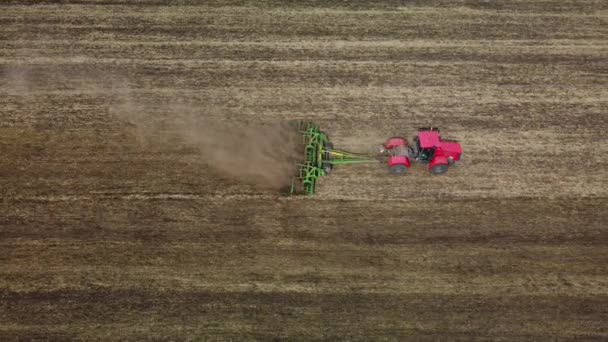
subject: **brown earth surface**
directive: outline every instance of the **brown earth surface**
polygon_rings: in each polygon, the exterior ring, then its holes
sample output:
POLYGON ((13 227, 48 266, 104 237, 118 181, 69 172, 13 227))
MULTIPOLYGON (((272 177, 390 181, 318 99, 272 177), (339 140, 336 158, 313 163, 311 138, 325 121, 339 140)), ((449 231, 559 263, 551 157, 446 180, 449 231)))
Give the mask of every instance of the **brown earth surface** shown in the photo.
MULTIPOLYGON (((65 339, 289 340, 502 341, 608 340, 608 320, 608 158, 608 1, 272 1, 177 1, 175 6, 153 0, 29 1, 8 1, 0 6, 0 340, 65 339), (320 181, 315 197, 282 197, 242 182, 208 163, 202 148, 180 130, 192 120, 209 120, 227 125, 283 122, 294 119, 314 119, 331 137, 336 147, 362 152, 370 151, 385 138, 396 134, 412 136, 415 128, 431 123, 442 128, 444 136, 461 140, 464 149, 463 162, 443 176, 433 177, 417 164, 406 177, 390 177, 382 165, 341 166, 320 181)), ((249 134, 226 137, 226 152, 253 142, 249 134)))

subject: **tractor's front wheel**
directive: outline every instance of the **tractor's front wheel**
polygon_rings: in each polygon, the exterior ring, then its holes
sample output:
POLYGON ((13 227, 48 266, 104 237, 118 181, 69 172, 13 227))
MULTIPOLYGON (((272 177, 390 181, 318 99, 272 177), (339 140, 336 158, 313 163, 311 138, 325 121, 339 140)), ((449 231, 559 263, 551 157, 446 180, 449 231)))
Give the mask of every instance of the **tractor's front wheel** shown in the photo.
POLYGON ((396 164, 389 167, 389 172, 394 175, 402 175, 406 173, 407 167, 404 165, 400 164, 396 164))
POLYGON ((437 175, 442 174, 448 171, 448 164, 438 164, 434 166, 433 166, 430 171, 432 174, 437 175))

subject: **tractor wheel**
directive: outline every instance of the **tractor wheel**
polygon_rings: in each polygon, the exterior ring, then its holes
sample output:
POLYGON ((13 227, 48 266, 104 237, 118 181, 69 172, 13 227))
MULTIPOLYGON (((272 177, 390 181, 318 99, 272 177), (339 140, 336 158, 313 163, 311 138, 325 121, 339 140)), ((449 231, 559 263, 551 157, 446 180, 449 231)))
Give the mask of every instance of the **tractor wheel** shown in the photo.
POLYGON ((401 164, 397 164, 389 167, 389 172, 394 175, 400 175, 405 174, 407 169, 405 165, 401 164))
POLYGON ((442 174, 448 171, 448 164, 438 164, 434 166, 430 170, 432 174, 437 175, 442 174))

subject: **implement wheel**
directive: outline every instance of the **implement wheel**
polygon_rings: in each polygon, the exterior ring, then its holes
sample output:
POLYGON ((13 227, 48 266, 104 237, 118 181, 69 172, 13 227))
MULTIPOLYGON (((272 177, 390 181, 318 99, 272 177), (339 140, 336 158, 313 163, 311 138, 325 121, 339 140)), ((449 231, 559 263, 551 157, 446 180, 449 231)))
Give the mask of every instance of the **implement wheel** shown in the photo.
POLYGON ((434 166, 433 166, 430 171, 432 174, 437 175, 442 174, 448 171, 448 164, 438 164, 434 166))
MULTIPOLYGON (((327 161, 330 160, 330 155, 327 151, 324 154, 324 160, 328 160, 324 162, 323 161, 322 166, 323 170, 327 176, 332 170, 333 168, 333 165, 327 161)), ((324 148, 330 150, 334 149, 333 148, 333 143, 332 143, 328 141, 324 144, 324 148)))
POLYGON ((406 173, 407 167, 404 165, 400 164, 396 164, 389 167, 389 172, 394 175, 402 175, 406 173))
POLYGON ((333 167, 333 165, 329 163, 324 162, 322 165, 323 171, 324 171, 326 175, 330 173, 332 171, 333 167))

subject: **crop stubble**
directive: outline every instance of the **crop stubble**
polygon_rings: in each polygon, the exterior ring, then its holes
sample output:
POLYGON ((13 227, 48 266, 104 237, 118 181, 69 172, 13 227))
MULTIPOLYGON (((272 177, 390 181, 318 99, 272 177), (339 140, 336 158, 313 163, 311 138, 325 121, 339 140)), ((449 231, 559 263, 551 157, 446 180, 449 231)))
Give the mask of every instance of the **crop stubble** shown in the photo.
POLYGON ((1 207, 0 332, 9 337, 136 338, 153 337, 263 338, 267 337, 436 340, 441 338, 494 340, 605 339, 608 297, 606 235, 606 138, 607 117, 606 6, 603 2, 504 2, 493 8, 485 2, 432 2, 402 6, 392 2, 356 3, 348 9, 327 1, 312 7, 278 2, 163 6, 151 1, 130 7, 119 1, 85 2, 67 7, 48 5, 21 6, 26 0, 2 6, 0 37, 0 99, 1 207), (444 177, 431 177, 415 166, 410 175, 393 179, 378 165, 342 167, 320 182, 316 198, 287 198, 241 183, 206 166, 196 145, 174 127, 185 115, 221 122, 265 123, 300 118, 313 119, 329 132, 336 146, 367 152, 389 135, 413 133, 413 128, 432 122, 449 136, 462 140, 465 151, 463 164, 444 177), (166 128, 155 137, 129 124, 117 109, 133 109, 148 124, 166 128))

